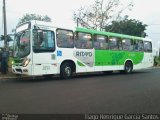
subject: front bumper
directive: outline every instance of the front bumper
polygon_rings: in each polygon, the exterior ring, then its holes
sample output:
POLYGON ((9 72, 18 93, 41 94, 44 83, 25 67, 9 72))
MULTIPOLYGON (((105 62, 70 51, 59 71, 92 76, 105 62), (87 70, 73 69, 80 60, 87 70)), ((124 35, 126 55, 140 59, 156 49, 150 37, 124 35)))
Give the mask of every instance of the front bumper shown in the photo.
POLYGON ((29 65, 26 67, 14 65, 12 65, 12 72, 15 74, 19 74, 28 75, 32 75, 32 74, 30 67, 32 66, 29 65))

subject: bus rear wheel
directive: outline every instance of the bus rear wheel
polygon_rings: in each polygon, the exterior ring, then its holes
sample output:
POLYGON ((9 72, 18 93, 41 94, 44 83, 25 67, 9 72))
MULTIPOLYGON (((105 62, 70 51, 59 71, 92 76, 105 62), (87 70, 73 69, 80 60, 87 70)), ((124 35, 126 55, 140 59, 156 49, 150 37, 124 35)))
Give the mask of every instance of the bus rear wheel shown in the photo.
POLYGON ((128 74, 132 73, 133 69, 133 65, 131 61, 128 61, 125 63, 124 70, 120 71, 122 73, 128 74))
POLYGON ((132 72, 133 68, 133 64, 129 61, 128 60, 125 64, 124 72, 127 74, 133 73, 132 72))
POLYGON ((72 77, 73 72, 71 64, 67 62, 66 62, 62 64, 60 70, 60 77, 63 79, 68 79, 72 77))

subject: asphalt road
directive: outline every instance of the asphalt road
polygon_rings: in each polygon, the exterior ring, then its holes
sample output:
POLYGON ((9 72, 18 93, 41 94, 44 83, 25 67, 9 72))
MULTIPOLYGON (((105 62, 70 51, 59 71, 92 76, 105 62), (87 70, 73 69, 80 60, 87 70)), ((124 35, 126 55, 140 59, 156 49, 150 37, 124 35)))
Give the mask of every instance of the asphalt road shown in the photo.
POLYGON ((68 80, 61 80, 57 76, 49 80, 40 79, 36 79, 10 80, 0 80, 0 113, 26 113, 28 114, 33 113, 37 114, 43 113, 47 114, 52 113, 98 113, 159 113, 160 111, 160 68, 155 68, 153 69, 136 71, 131 74, 127 75, 121 74, 117 72, 107 75, 100 73, 94 73, 87 75, 82 75, 76 76, 72 79, 68 80))

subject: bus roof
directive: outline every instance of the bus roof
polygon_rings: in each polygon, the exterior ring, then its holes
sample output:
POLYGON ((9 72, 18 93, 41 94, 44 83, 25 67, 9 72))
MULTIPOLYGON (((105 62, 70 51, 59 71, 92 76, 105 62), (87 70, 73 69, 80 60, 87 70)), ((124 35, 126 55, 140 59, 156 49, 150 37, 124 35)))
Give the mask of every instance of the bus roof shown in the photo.
POLYGON ((48 22, 36 20, 31 20, 26 22, 19 24, 21 25, 16 26, 16 28, 17 28, 26 24, 31 23, 31 25, 35 25, 40 26, 45 28, 49 27, 47 28, 57 28, 64 29, 75 30, 75 27, 67 26, 62 25, 64 24, 58 25, 56 23, 52 22, 48 22))
POLYGON ((30 23, 33 25, 37 25, 42 27, 55 28, 66 29, 75 31, 74 30, 81 32, 85 32, 89 33, 88 32, 92 34, 97 34, 110 36, 115 37, 125 38, 138 40, 142 40, 151 41, 151 39, 147 38, 140 37, 128 35, 116 33, 110 32, 101 31, 90 29, 77 27, 76 29, 73 27, 66 26, 60 25, 61 26, 54 24, 56 23, 50 22, 40 21, 36 20, 32 20, 21 24, 16 27, 17 28, 23 25, 23 24, 30 23))
POLYGON ((56 23, 52 22, 48 22, 42 21, 32 20, 31 23, 39 26, 42 26, 47 27, 45 26, 49 27, 54 28, 66 29, 70 30, 74 30, 75 27, 67 26, 62 25, 64 24, 58 25, 56 23))

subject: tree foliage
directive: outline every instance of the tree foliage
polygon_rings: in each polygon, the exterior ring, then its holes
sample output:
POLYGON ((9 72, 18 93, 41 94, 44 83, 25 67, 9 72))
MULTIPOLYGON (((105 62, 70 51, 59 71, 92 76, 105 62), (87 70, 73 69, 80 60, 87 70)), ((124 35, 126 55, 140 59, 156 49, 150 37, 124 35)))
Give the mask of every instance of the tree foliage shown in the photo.
MULTIPOLYGON (((7 42, 13 41, 13 40, 10 35, 6 35, 8 36, 5 38, 7 38, 7 42)), ((1 35, 0 37, 0 41, 3 41, 5 39, 4 35, 1 35)))
POLYGON ((112 21, 111 25, 106 26, 105 29, 106 31, 110 32, 114 32, 124 34, 136 36, 142 37, 146 37, 147 35, 145 32, 147 25, 142 23, 141 21, 133 19, 128 19, 128 17, 127 15, 124 19, 117 21, 112 21))
POLYGON ((51 22, 51 18, 46 15, 42 16, 43 15, 33 14, 26 14, 21 18, 19 20, 18 25, 20 25, 22 23, 32 20, 36 20, 48 22, 51 22))
POLYGON ((121 14, 127 9, 130 10, 133 6, 132 2, 130 2, 125 6, 119 1, 121 0, 95 0, 94 4, 89 6, 90 7, 82 7, 73 14, 73 19, 76 23, 78 19, 79 23, 80 21, 81 26, 93 29, 102 30, 106 26, 112 21, 114 20, 118 20, 119 19, 121 14))

